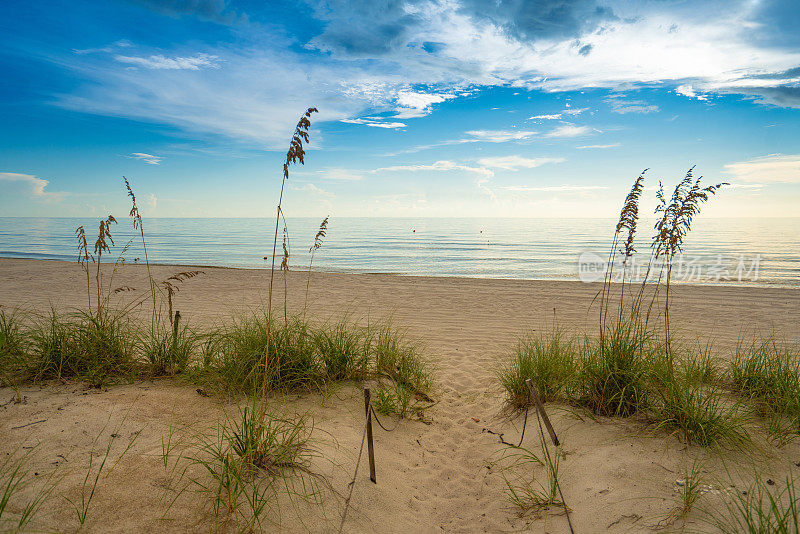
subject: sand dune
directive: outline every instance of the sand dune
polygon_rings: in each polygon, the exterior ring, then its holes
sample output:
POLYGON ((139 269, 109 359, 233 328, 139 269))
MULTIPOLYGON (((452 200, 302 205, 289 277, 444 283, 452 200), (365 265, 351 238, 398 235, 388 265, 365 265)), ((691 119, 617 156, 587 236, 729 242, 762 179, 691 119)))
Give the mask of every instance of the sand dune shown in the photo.
MULTIPOLYGON (((568 331, 593 333, 598 316, 591 303, 600 286, 575 282, 490 280, 315 273, 310 284, 309 315, 316 321, 338 320, 344 313, 362 323, 389 317, 419 343, 438 369, 433 395, 438 402, 428 413, 429 423, 403 420, 392 433, 375 429, 378 485, 370 484, 362 462, 345 528, 345 532, 568 532, 565 517, 555 509, 541 518, 520 517, 506 499, 504 483, 496 464, 503 449, 495 432, 517 441, 522 418, 503 413, 503 397, 493 372, 522 332, 550 328, 554 323, 568 331)), ((92 443, 103 432, 116 432, 115 455, 141 430, 129 451, 100 482, 85 528, 90 531, 206 531, 213 527, 202 496, 187 491, 162 520, 165 472, 161 457, 162 437, 170 429, 211 427, 236 405, 220 396, 202 397, 188 384, 166 378, 90 391, 78 383, 53 383, 22 387, 23 404, 12 403, 12 389, 0 389, 0 453, 36 444, 37 467, 44 472, 58 462, 65 476, 61 486, 69 497, 77 497, 91 450, 103 449, 108 438, 92 443)), ((561 482, 577 532, 651 531, 675 504, 675 483, 687 462, 704 452, 649 428, 636 420, 593 419, 562 406, 548 405, 567 456, 561 467, 561 482)), ((676 286, 673 319, 682 339, 695 343, 712 342, 721 356, 728 355, 741 332, 770 331, 792 342, 800 341, 800 290, 762 288, 676 286)), ((363 398, 360 389, 345 385, 326 396, 315 394, 291 399, 293 408, 312 411, 321 454, 314 467, 330 481, 322 506, 282 506, 281 525, 287 531, 336 532, 363 431, 363 398)), ((191 325, 208 326, 264 305, 268 276, 266 271, 205 268, 203 276, 185 283, 176 297, 176 307, 191 325)), ((31 310, 64 309, 85 304, 85 279, 78 265, 70 263, 0 259, 0 305, 31 310)), ((42 520, 48 529, 73 530, 78 526, 74 511, 64 498, 55 496, 43 511, 42 520)), ((779 480, 800 460, 800 445, 792 444, 774 452, 760 469, 779 480)), ((287 280, 289 313, 302 309, 306 274, 292 271, 287 280)), ((115 275, 115 284, 147 288, 144 266, 128 265, 115 275)), ((744 458, 728 456, 728 469, 746 471, 750 465, 744 458)), ((156 265, 153 275, 160 280, 180 268, 156 265)), ((530 426, 524 443, 537 449, 539 437, 530 426)), ((709 471, 722 474, 720 459, 709 458, 709 471)), ((276 289, 282 308, 283 280, 279 277, 276 289)), ((543 467, 530 469, 537 480, 545 476, 543 467)))

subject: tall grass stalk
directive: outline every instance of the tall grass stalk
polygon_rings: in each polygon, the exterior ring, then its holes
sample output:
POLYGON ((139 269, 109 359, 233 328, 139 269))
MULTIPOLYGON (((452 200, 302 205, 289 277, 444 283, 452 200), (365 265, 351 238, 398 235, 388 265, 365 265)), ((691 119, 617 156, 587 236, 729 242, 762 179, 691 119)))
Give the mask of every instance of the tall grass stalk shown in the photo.
MULTIPOLYGON (((317 108, 308 108, 298 122, 291 140, 283 167, 280 193, 277 208, 271 263, 267 310, 267 331, 269 336, 272 314, 272 302, 278 231, 282 214, 282 203, 285 185, 289 177, 289 166, 296 163, 304 164, 305 151, 302 142, 308 143, 309 139, 308 130, 311 124, 310 119, 311 114, 317 112, 317 108)), ((270 344, 268 341, 264 357, 264 373, 262 383, 262 396, 265 400, 268 386, 268 376, 267 372, 269 359, 269 348, 270 344)), ((265 417, 266 402, 261 405, 262 411, 261 418, 265 417)))
POLYGON ((317 234, 315 235, 314 242, 309 249, 311 255, 309 265, 307 279, 307 285, 305 295, 303 310, 303 317, 305 317, 307 308, 310 285, 310 281, 312 272, 312 267, 315 253, 322 245, 327 232, 327 228, 329 216, 326 216, 320 225, 317 234))
POLYGON ((141 215, 137 205, 135 195, 128 179, 122 176, 132 205, 129 215, 133 220, 134 230, 138 230, 140 235, 144 254, 153 306, 153 324, 156 320, 155 316, 157 307, 156 302, 156 286, 151 272, 143 228, 143 223, 141 215))

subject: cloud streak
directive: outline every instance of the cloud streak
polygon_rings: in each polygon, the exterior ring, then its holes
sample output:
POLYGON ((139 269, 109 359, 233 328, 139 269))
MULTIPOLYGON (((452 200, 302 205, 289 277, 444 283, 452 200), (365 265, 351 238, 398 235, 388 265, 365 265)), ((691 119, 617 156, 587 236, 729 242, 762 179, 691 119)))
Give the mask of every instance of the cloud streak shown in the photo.
POLYGON ((563 158, 553 158, 549 157, 533 158, 527 158, 516 155, 511 156, 481 158, 476 162, 483 167, 501 169, 513 171, 524 168, 535 168, 550 163, 560 163, 566 160, 563 158))
POLYGON ((724 165, 724 172, 739 181, 750 183, 800 183, 800 154, 792 155, 773 154, 748 160, 724 165))
POLYGON ((154 165, 159 165, 163 158, 159 156, 156 156, 151 154, 135 152, 125 157, 132 159, 140 160, 147 164, 154 165))
POLYGON ((219 68, 218 56, 200 53, 192 57, 174 57, 170 58, 162 55, 152 55, 148 57, 143 57, 116 55, 113 58, 118 62, 147 69, 164 70, 199 70, 202 68, 219 68))
POLYGON ((29 196, 48 201, 60 201, 63 197, 65 193, 57 192, 49 192, 44 190, 49 185, 49 181, 38 177, 34 175, 20 173, 0 172, 0 182, 21 184, 29 196))

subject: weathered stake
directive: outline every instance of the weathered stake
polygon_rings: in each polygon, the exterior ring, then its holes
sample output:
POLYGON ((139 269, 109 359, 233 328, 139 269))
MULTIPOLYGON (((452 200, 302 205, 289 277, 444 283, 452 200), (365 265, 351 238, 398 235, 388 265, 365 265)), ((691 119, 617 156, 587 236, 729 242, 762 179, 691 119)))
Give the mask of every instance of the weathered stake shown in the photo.
POLYGON ((175 314, 173 322, 173 334, 176 338, 177 336, 178 329, 179 327, 179 323, 181 316, 179 311, 176 311, 175 314))
POLYGON ((558 447, 560 444, 556 434, 546 413, 540 398, 530 379, 526 379, 526 383, 530 393, 533 398, 536 407, 542 418, 554 445, 558 447))
POLYGON ((370 480, 374 483, 376 483, 375 463, 374 456, 373 437, 371 417, 371 394, 369 388, 365 388, 364 391, 367 437, 368 453, 370 472, 370 480))

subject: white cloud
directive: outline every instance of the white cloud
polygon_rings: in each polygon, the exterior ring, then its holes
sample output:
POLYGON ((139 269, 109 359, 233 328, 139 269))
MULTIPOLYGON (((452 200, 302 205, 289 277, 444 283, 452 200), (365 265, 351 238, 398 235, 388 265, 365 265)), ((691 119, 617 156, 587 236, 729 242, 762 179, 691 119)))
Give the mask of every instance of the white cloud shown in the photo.
POLYGON ((660 111, 660 108, 656 105, 650 104, 642 100, 626 100, 622 95, 616 94, 607 98, 606 101, 610 106, 614 113, 622 114, 635 113, 646 114, 660 111))
POLYGON ((157 206, 157 197, 153 194, 152 193, 148 195, 146 202, 148 206, 149 206, 151 210, 155 210, 157 206))
POLYGON ((340 122, 354 124, 358 124, 365 125, 371 127, 375 127, 387 129, 397 129, 406 127, 406 124, 401 122, 384 122, 380 120, 376 119, 358 118, 360 119, 341 119, 340 122))
POLYGON ((191 57, 175 57, 171 58, 160 55, 152 55, 148 57, 143 57, 116 55, 114 59, 119 62, 147 69, 164 70, 199 70, 204 67, 213 68, 218 68, 218 56, 201 53, 191 57))
POLYGON ((578 149, 604 149, 613 148, 621 146, 620 143, 612 143, 610 144, 602 144, 586 145, 575 147, 578 149))
POLYGON ((529 138, 537 134, 537 132, 533 131, 512 130, 510 131, 486 130, 474 130, 465 132, 468 135, 473 137, 475 139, 467 140, 462 140, 462 142, 469 142, 474 140, 496 143, 501 143, 509 141, 530 139, 529 138))
POLYGON ((554 138, 565 138, 582 136, 591 133, 592 129, 586 126, 578 126, 566 123, 545 134, 545 137, 554 138))
POLYGON ((800 154, 794 155, 772 154, 745 161, 724 165, 724 172, 732 176, 737 180, 750 183, 800 183, 800 154))
POLYGON ((417 92, 402 91, 398 94, 396 102, 398 106, 396 109, 397 113, 392 117, 401 119, 418 118, 430 114, 432 110, 432 105, 436 103, 440 103, 456 97, 456 95, 448 93, 442 94, 433 94, 417 92))
POLYGON ((309 193, 313 195, 328 199, 335 197, 335 194, 325 190, 318 187, 312 183, 307 183, 301 186, 292 186, 292 189, 296 191, 301 191, 309 193))
POLYGON ((496 200, 496 195, 492 189, 488 187, 489 180, 485 177, 479 177, 475 179, 475 183, 476 187, 487 195, 493 200, 496 200))
POLYGON ((536 158, 526 158, 516 155, 511 156, 497 157, 489 157, 480 159, 476 162, 483 167, 490 168, 496 168, 515 171, 521 168, 533 168, 550 163, 559 163, 565 161, 564 158, 552 158, 548 157, 536 158))
POLYGON ((504 187, 505 190, 517 192, 574 192, 581 191, 604 190, 609 188, 605 186, 590 186, 568 185, 560 185, 556 186, 512 186, 504 187))
POLYGON ((125 157, 132 159, 136 159, 144 162, 151 165, 158 165, 162 161, 162 157, 149 154, 145 153, 139 153, 137 152, 125 157))
POLYGON ((563 114, 574 115, 572 116, 578 115, 589 109, 588 107, 578 108, 570 108, 568 103, 567 106, 562 112, 563 114))
POLYGON ((52 192, 44 191, 50 181, 38 177, 34 175, 18 173, 4 172, 0 172, 0 182, 18 183, 26 190, 25 192, 32 197, 50 201, 57 201, 62 199, 65 194, 61 192, 52 192))
POLYGON ((697 93, 690 84, 679 85, 674 92, 680 95, 699 100, 708 100, 708 95, 702 94, 697 93))
POLYGON ((399 165, 374 169, 370 173, 405 171, 412 172, 435 171, 462 171, 475 173, 487 176, 493 176, 493 172, 487 168, 470 166, 456 163, 452 161, 443 160, 428 164, 399 165))
POLYGON ((560 120, 562 116, 562 114, 558 113, 560 114, 548 114, 538 115, 530 117, 529 118, 528 120, 560 120))
MULTIPOLYGON (((58 95, 56 100, 65 107, 86 112, 165 123, 195 133, 219 135, 284 149, 286 132, 293 129, 300 111, 313 104, 321 110, 315 121, 331 121, 359 117, 366 113, 395 113, 406 119, 426 115, 438 101, 483 87, 506 86, 535 90, 560 91, 590 88, 628 89, 643 85, 689 84, 696 95, 718 90, 765 96, 763 89, 792 89, 793 77, 768 76, 800 66, 800 50, 787 46, 770 45, 764 34, 753 30, 757 2, 736 2, 713 16, 691 17, 676 3, 650 2, 643 7, 631 2, 613 6, 618 18, 580 37, 580 44, 591 47, 588 55, 577 54, 574 38, 547 37, 529 41, 519 39, 487 18, 465 12, 462 1, 424 1, 402 6, 412 23, 401 23, 402 29, 381 53, 332 51, 323 54, 297 50, 297 42, 254 25, 239 28, 234 42, 218 44, 205 55, 155 49, 135 54, 71 54, 53 59, 81 81, 70 95, 58 95), (418 43, 440 42, 436 54, 423 51, 418 43), (429 93, 419 90, 422 86, 435 88, 429 93)), ((630 104, 620 112, 655 112, 653 104, 630 104)), ((329 10, 347 9, 347 3, 330 3, 329 10)), ((358 30, 360 12, 353 11, 352 27, 358 30)))
POLYGON ((344 181, 357 181, 362 179, 362 176, 360 172, 342 168, 329 168, 324 170, 318 171, 320 178, 331 180, 344 181))

